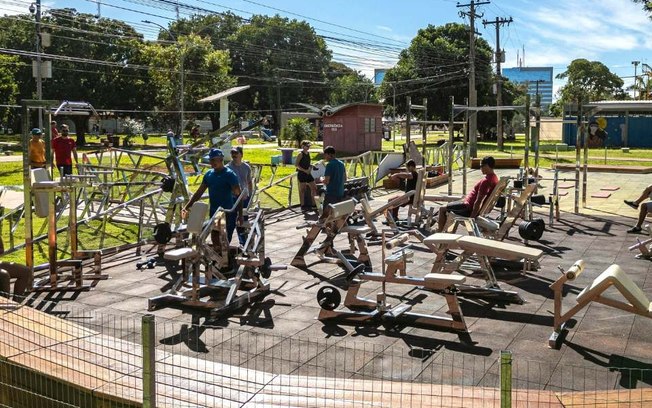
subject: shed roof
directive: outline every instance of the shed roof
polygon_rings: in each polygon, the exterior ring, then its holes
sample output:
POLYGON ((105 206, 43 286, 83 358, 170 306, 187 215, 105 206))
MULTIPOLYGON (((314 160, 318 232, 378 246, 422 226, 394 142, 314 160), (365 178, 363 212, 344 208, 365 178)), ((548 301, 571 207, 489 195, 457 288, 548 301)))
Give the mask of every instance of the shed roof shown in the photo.
POLYGON ((620 112, 627 111, 639 111, 652 112, 652 101, 648 100, 644 101, 619 100, 615 101, 598 101, 589 103, 582 105, 587 108, 591 108, 594 112, 603 111, 616 111, 620 112))

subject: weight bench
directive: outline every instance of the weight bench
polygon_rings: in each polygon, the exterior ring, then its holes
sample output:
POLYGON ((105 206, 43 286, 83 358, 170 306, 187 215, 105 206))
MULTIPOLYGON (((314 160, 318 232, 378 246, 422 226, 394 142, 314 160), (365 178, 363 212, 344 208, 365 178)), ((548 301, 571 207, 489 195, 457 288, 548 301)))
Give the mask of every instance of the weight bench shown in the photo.
POLYGON ((512 261, 523 261, 526 269, 530 263, 537 261, 544 254, 541 250, 479 237, 445 233, 435 233, 423 239, 423 243, 435 253, 435 259, 431 272, 447 274, 462 270, 465 264, 472 259, 476 260, 486 280, 486 286, 482 288, 476 287, 471 287, 463 294, 468 297, 477 297, 488 298, 501 301, 521 304, 525 301, 515 292, 501 290, 489 259, 495 257, 512 261), (458 254, 452 250, 461 250, 458 254))
POLYGON ((356 202, 351 199, 330 205, 331 212, 328 218, 319 222, 301 225, 297 229, 309 226, 308 234, 303 238, 303 242, 290 264, 300 268, 306 268, 305 255, 313 252, 322 262, 326 262, 342 264, 348 273, 356 268, 345 255, 334 247, 334 241, 338 234, 346 233, 349 243, 349 254, 353 255, 358 251, 358 255, 353 262, 370 266, 370 260, 364 236, 374 231, 369 226, 365 225, 360 226, 348 225, 347 220, 355 212, 356 202), (322 232, 325 236, 325 240, 315 246, 315 242, 322 232))
POLYGON ((388 331, 397 326, 406 325, 434 329, 444 329, 464 333, 469 333, 457 297, 459 287, 465 282, 466 277, 458 275, 431 273, 421 278, 407 275, 406 268, 407 262, 413 255, 413 251, 402 249, 384 257, 384 248, 390 249, 406 241, 406 234, 386 243, 383 232, 383 273, 365 272, 360 266, 346 276, 349 283, 344 302, 345 309, 336 310, 341 301, 339 290, 329 286, 321 288, 318 293, 318 303, 322 308, 318 317, 320 321, 353 324, 357 325, 366 323, 382 324, 388 331), (412 313, 412 305, 401 303, 394 306, 387 304, 386 283, 418 286, 442 296, 446 299, 448 311, 437 314, 412 313), (381 292, 377 294, 375 300, 359 296, 360 286, 366 282, 382 282, 381 292))
POLYGON ((566 271, 562 271, 562 275, 550 287, 554 292, 554 330, 549 339, 548 344, 550 348, 560 348, 560 336, 566 327, 567 322, 580 310, 592 302, 596 302, 628 312, 651 318, 652 314, 652 304, 645 294, 618 265, 614 264, 610 266, 577 295, 576 300, 577 304, 563 314, 562 310, 563 288, 565 282, 575 280, 583 271, 586 264, 581 259, 566 271), (619 300, 604 295, 605 290, 614 287, 625 299, 619 300))

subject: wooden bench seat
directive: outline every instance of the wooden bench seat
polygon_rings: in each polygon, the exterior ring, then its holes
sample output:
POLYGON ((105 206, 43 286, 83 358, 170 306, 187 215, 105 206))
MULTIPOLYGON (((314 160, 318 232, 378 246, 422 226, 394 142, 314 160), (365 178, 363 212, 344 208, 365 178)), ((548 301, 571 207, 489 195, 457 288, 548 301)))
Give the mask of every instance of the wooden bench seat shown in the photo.
POLYGON ((446 245, 450 249, 458 249, 459 245, 457 244, 458 240, 462 238, 462 235, 458 234, 446 233, 436 233, 426 237, 423 241, 423 243, 429 246, 432 245, 446 245))
POLYGON ((166 251, 164 254, 164 258, 167 260, 171 260, 173 261, 185 259, 197 256, 199 252, 189 247, 184 247, 166 251))
POLYGON ((537 249, 509 243, 472 236, 464 236, 456 241, 460 248, 464 250, 469 250, 479 254, 511 260, 518 260, 522 259, 531 260, 537 260, 543 255, 543 251, 537 249))
POLYGON ((462 275, 445 274, 433 273, 429 273, 424 276, 424 280, 427 287, 429 283, 430 284, 442 285, 447 286, 464 283, 466 281, 466 277, 462 275))

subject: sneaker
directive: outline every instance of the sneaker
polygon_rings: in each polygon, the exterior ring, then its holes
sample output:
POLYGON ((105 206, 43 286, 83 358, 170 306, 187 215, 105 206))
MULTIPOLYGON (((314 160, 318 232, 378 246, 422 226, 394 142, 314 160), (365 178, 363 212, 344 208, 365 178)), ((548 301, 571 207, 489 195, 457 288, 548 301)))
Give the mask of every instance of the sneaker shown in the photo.
MULTIPOLYGON (((624 199, 624 203, 634 209, 638 209, 638 205, 636 205, 633 201, 625 200, 624 199)), ((640 228, 639 229, 640 231, 640 228)))
POLYGON ((631 228, 626 231, 628 233, 640 233, 642 230, 642 228, 636 226, 631 228))

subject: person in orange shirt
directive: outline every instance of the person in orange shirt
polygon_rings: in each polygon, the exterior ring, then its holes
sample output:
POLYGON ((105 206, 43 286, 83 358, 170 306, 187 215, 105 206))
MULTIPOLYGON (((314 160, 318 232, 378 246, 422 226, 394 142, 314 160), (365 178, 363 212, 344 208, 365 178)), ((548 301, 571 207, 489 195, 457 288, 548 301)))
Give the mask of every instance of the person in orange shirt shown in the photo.
POLYGON ((42 138, 42 132, 40 128, 35 128, 31 130, 32 137, 29 141, 28 146, 28 154, 31 168, 41 168, 45 167, 46 163, 45 152, 45 143, 42 138))

